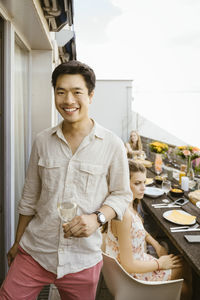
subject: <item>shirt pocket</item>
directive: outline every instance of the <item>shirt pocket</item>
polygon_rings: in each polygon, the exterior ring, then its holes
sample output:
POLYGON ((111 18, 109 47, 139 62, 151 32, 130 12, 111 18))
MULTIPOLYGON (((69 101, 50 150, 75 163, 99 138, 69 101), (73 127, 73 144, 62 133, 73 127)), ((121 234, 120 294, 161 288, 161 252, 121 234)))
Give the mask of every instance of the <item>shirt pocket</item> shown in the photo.
POLYGON ((76 170, 75 177, 75 179, 80 187, 84 193, 88 194, 92 194, 96 192, 97 190, 98 185, 102 184, 101 183, 101 182, 105 176, 105 168, 101 165, 96 165, 85 163, 80 163, 80 164, 76 170))
POLYGON ((66 162, 57 160, 52 160, 44 159, 40 158, 38 163, 40 176, 41 176, 42 184, 44 186, 49 190, 53 191, 57 189, 58 190, 59 189, 59 185, 64 181, 64 176, 66 168, 66 162))

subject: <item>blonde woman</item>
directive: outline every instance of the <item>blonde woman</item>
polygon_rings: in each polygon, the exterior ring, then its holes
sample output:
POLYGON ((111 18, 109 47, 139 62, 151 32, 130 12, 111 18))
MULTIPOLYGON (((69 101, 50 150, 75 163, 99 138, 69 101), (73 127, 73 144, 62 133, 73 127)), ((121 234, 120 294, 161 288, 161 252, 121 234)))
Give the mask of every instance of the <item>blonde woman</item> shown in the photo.
POLYGON ((143 150, 141 139, 139 135, 135 130, 131 131, 129 140, 125 145, 127 152, 127 157, 136 159, 134 158, 140 157, 145 159, 146 157, 145 152, 143 150))
POLYGON ((180 278, 184 278, 184 282, 183 286, 181 299, 190 300, 191 298, 191 274, 190 270, 183 261, 180 256, 177 256, 172 254, 168 255, 167 250, 156 241, 144 228, 142 220, 137 211, 137 206, 144 195, 146 175, 146 170, 144 166, 129 159, 130 179, 130 185, 133 195, 133 199, 126 211, 122 221, 113 220, 108 223, 107 233, 105 236, 104 247, 104 251, 111 256, 116 257, 126 271, 136 278, 149 281, 161 281, 180 278), (156 258, 146 253, 146 249, 147 243, 153 246, 157 254, 158 258, 156 258))

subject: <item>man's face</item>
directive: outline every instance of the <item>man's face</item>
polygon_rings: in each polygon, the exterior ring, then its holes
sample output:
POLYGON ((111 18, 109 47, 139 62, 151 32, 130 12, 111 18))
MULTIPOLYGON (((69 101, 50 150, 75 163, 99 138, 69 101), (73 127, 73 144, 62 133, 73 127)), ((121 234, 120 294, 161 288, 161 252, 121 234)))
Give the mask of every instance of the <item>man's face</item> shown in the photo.
POLYGON ((84 79, 82 75, 78 74, 66 74, 64 75, 60 75, 57 80, 55 88, 55 104, 58 111, 62 116, 67 123, 73 123, 83 121, 88 119, 88 107, 92 100, 93 92, 88 96, 88 90, 84 79))

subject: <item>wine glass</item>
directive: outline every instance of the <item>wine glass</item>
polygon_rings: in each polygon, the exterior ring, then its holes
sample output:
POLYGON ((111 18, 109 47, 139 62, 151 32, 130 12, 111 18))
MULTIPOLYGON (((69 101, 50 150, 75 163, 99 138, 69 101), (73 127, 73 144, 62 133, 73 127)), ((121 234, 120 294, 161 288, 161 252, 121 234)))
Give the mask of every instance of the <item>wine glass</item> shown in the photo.
POLYGON ((57 210, 58 208, 58 213, 62 221, 64 221, 66 223, 70 222, 76 215, 77 211, 77 204, 74 202, 60 202, 62 203, 58 203, 57 210))
POLYGON ((171 182, 167 180, 164 180, 162 184, 162 188, 164 191, 167 196, 168 191, 169 192, 171 188, 171 182))

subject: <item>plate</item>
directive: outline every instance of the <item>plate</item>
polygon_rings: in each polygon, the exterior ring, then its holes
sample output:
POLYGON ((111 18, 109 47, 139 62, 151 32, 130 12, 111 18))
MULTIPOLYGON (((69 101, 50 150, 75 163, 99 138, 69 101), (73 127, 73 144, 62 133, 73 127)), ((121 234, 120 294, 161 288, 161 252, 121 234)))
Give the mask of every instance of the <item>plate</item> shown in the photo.
POLYGON ((152 184, 153 182, 153 178, 146 178, 145 186, 146 184, 146 186, 152 184))
POLYGON ((182 225, 192 225, 196 223, 196 217, 182 210, 170 210, 163 213, 163 217, 167 220, 175 224, 182 225))
POLYGON ((156 198, 164 194, 164 191, 162 189, 153 187, 146 187, 145 190, 144 194, 150 197, 155 198, 156 198))

